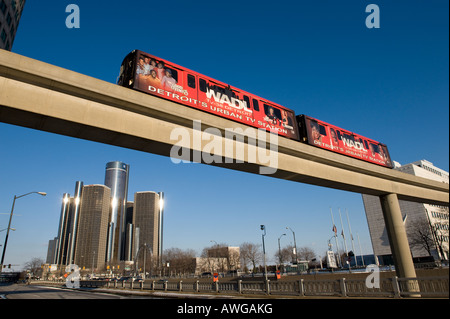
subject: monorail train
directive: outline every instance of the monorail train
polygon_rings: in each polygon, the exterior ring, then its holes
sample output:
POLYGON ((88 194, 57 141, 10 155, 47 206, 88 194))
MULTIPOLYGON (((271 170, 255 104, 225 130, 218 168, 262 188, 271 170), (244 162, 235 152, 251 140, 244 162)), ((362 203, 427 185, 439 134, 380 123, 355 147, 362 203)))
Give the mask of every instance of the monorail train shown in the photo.
POLYGON ((165 60, 138 50, 134 50, 125 57, 122 63, 118 80, 119 85, 153 95, 248 125, 276 133, 281 136, 295 140, 338 153, 390 168, 393 167, 386 145, 305 115, 300 115, 296 117, 294 111, 283 106, 186 68, 165 60))

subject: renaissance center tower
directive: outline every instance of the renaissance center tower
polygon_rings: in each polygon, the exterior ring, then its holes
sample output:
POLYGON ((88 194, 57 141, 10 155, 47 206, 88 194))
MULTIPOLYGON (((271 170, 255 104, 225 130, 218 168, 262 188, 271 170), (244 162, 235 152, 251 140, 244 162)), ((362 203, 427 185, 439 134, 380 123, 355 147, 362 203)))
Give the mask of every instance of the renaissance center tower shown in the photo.
POLYGON ((126 216, 126 208, 128 189, 129 169, 129 165, 119 161, 106 163, 105 183, 104 184, 111 189, 111 211, 108 230, 108 237, 106 255, 106 263, 124 259, 125 252, 124 250, 125 246, 126 216))

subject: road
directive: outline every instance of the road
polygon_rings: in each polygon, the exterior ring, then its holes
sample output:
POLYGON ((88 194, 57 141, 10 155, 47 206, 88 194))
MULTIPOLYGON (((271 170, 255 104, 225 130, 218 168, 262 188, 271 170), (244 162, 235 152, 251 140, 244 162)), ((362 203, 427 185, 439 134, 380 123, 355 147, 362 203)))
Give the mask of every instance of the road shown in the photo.
POLYGON ((72 290, 55 287, 47 287, 35 285, 13 284, 12 285, 0 286, 0 299, 119 299, 142 298, 141 296, 124 296, 105 293, 72 290))

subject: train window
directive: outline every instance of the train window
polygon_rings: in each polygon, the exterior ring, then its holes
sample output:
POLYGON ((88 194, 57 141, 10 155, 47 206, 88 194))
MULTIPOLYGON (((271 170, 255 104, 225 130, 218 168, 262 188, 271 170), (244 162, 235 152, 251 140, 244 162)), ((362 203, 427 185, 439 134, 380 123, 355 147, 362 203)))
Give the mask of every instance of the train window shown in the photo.
POLYGON ((259 111, 259 105, 258 100, 254 99, 253 100, 253 107, 255 111, 259 111))
POLYGON ((247 105, 247 109, 248 108, 250 109, 251 108, 250 101, 249 97, 245 95, 244 94, 243 98, 247 105))
POLYGON ((324 126, 319 124, 319 131, 321 135, 326 136, 327 136, 326 129, 324 126))
POLYGON ((199 87, 200 91, 205 92, 207 91, 207 84, 205 80, 203 79, 199 79, 199 87))
POLYGON ((364 142, 364 144, 366 149, 368 150, 369 148, 368 143, 365 139, 364 142))
MULTIPOLYGON (((167 67, 166 66, 165 71, 169 71, 170 71, 172 78, 176 79, 174 80, 178 82, 178 71, 174 69, 167 67)), ((164 74, 164 76, 166 76, 166 72, 164 74)))
POLYGON ((272 119, 274 117, 275 117, 279 120, 281 120, 281 112, 278 108, 264 104, 264 109, 266 116, 267 116, 272 119))
POLYGON ((310 120, 309 123, 309 128, 311 129, 311 133, 314 129, 317 133, 317 130, 319 134, 323 136, 327 136, 326 130, 325 126, 324 126, 320 124, 315 120, 310 120))
POLYGON ((370 150, 372 154, 370 155, 375 156, 375 153, 380 153, 379 146, 379 145, 371 143, 368 145, 370 146, 369 150, 370 150))
POLYGON ((194 89, 196 88, 195 77, 192 75, 188 74, 187 76, 188 84, 189 87, 194 89))

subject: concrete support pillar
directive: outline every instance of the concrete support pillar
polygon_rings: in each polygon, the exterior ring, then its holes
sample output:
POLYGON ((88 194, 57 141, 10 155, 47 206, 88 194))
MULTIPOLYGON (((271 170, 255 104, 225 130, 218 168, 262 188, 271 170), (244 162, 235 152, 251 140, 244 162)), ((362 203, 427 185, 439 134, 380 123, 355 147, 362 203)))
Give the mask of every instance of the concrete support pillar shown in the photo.
MULTIPOLYGON (((381 205, 386 226, 397 275, 400 278, 416 278, 416 274, 413 262, 408 240, 402 217, 397 195, 395 194, 389 194, 387 195, 380 196, 381 205)), ((401 290, 406 293, 411 297, 420 297, 420 294, 414 294, 414 292, 420 292, 418 285, 416 280, 406 280, 401 290)))
POLYGON ((389 239, 391 249, 395 265, 397 275, 399 278, 416 277, 416 274, 405 229, 397 196, 396 194, 387 194, 389 195, 380 196, 381 205, 389 239))

